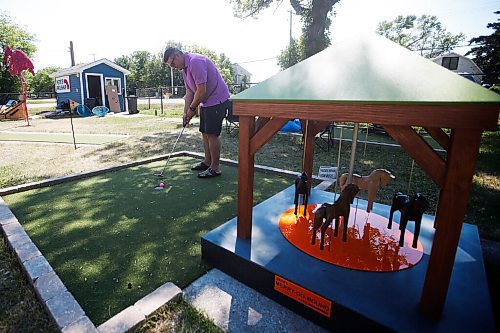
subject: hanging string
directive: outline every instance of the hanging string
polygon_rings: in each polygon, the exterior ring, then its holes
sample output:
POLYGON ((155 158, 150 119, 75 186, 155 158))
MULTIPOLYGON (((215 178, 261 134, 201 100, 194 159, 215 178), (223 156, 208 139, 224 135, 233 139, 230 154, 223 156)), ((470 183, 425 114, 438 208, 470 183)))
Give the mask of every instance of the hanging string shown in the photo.
POLYGON ((368 139, 369 125, 370 124, 366 123, 366 131, 364 147, 363 155, 363 159, 365 159, 367 143, 368 139))
POLYGON ((340 130, 339 139, 339 146, 338 153, 337 164, 336 179, 334 187, 334 202, 336 198, 337 183, 338 185, 339 178, 341 154, 342 143, 343 133, 343 127, 339 126, 340 130))
POLYGON ((412 158, 412 162, 410 174, 408 182, 408 185, 406 193, 409 194, 410 192, 410 186, 412 178, 414 167, 415 162, 412 158))

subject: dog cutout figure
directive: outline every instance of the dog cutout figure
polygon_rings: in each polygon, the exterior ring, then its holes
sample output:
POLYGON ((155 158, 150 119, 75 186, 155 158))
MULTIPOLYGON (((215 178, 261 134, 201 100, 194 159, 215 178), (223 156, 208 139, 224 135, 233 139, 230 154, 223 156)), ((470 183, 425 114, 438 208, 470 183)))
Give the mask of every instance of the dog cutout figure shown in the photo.
MULTIPOLYGON (((367 176, 361 176, 357 174, 353 174, 352 179, 352 183, 357 185, 359 189, 368 191, 368 202, 366 211, 370 213, 373 208, 373 204, 377 191, 382 187, 387 186, 390 181, 396 177, 389 171, 385 169, 376 169, 367 176)), ((347 185, 348 174, 344 172, 339 179, 339 184, 342 191, 347 185)))
POLYGON ((419 193, 415 194, 410 197, 398 191, 394 196, 392 202, 388 225, 388 229, 392 228, 393 215, 395 211, 400 211, 400 228, 401 233, 399 241, 399 245, 401 248, 404 244, 404 236, 408 222, 409 221, 415 221, 414 235, 412 245, 413 248, 417 248, 418 239, 421 227, 421 222, 423 214, 429 207, 429 203, 425 197, 419 193))
POLYGON ((304 171, 300 176, 296 178, 295 183, 295 193, 294 200, 295 208, 294 213, 297 217, 297 214, 298 206, 300 206, 299 200, 301 196, 302 198, 302 202, 304 205, 304 216, 308 217, 307 216, 307 206, 309 194, 308 177, 307 175, 304 171))
POLYGON ((338 199, 332 204, 324 203, 321 207, 316 210, 313 225, 312 245, 315 245, 316 237, 316 232, 321 226, 321 231, 320 250, 324 250, 324 242, 325 232, 334 219, 335 221, 334 237, 338 237, 338 230, 341 216, 343 219, 343 226, 342 241, 346 243, 350 209, 350 205, 359 191, 358 185, 353 184, 349 184, 342 191, 338 199))

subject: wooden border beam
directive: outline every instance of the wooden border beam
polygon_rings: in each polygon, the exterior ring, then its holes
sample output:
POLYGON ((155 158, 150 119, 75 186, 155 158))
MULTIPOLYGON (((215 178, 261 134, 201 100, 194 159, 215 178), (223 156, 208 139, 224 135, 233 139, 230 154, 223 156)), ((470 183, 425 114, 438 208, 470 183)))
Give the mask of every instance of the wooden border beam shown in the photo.
POLYGON ((488 104, 482 103, 431 104, 412 104, 408 103, 390 104, 338 103, 285 102, 281 103, 264 101, 260 102, 237 100, 233 101, 235 115, 257 116, 287 118, 296 118, 308 120, 369 123, 406 126, 415 126, 449 128, 465 128, 489 130, 496 130, 498 115, 498 103, 492 103, 488 104))

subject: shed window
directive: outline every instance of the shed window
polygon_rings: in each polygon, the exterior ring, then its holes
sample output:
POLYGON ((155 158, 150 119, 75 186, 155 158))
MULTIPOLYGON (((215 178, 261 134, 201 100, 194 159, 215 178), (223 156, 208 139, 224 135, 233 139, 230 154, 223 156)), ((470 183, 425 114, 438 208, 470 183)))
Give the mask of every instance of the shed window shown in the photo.
POLYGON ((458 67, 458 57, 443 57, 442 60, 442 66, 451 70, 456 70, 458 67))
POLYGON ((121 82, 120 78, 107 78, 109 77, 105 78, 105 84, 106 86, 111 85, 113 85, 118 88, 116 89, 119 91, 117 91, 120 96, 121 92, 121 82))

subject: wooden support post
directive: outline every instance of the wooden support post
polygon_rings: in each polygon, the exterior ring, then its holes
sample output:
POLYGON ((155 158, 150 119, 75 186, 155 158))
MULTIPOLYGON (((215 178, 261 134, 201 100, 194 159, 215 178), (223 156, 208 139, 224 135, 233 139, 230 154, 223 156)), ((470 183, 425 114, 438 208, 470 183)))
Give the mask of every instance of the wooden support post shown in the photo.
POLYGON ((481 138, 481 130, 455 129, 451 132, 450 147, 444 179, 444 183, 439 196, 439 209, 436 215, 437 228, 434 236, 432 248, 420 303, 420 307, 423 312, 432 317, 437 318, 441 315, 444 306, 454 264, 455 258, 467 205, 480 144, 481 138))
POLYGON ((238 163, 238 199, 237 236, 242 239, 247 239, 251 237, 252 225, 253 192, 254 178, 254 154, 251 154, 250 149, 250 141, 254 134, 255 130, 255 118, 252 116, 239 116, 239 140, 238 163))
MULTIPOLYGON (((316 132, 314 130, 313 121, 307 120, 304 127, 303 125, 304 136, 303 159, 302 168, 304 172, 308 175, 309 179, 312 179, 313 171, 314 144, 315 136, 316 132)), ((309 190, 310 190, 312 182, 309 180, 309 190)))

